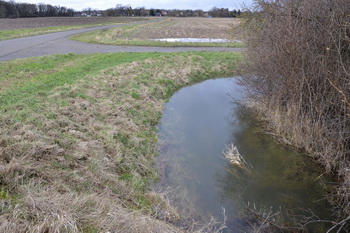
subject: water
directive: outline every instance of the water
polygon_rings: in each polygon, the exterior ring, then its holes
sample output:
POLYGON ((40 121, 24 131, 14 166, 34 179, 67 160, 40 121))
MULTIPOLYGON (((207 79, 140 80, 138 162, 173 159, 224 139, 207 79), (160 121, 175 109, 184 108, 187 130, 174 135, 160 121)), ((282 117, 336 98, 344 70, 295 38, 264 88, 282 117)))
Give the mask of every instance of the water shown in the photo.
POLYGON ((220 43, 237 42, 242 42, 238 40, 235 40, 221 39, 205 38, 164 38, 160 39, 154 39, 154 41, 159 41, 174 42, 178 42, 195 43, 220 43))
MULTIPOLYGON (((159 163, 163 174, 158 187, 174 187, 173 198, 180 211, 192 218, 207 221, 211 215, 222 220, 224 208, 228 227, 227 232, 240 232, 236 229, 247 230, 248 226, 241 216, 248 205, 257 212, 262 209, 266 211, 278 212, 295 214, 301 213, 299 208, 309 209, 322 219, 329 219, 330 212, 328 204, 324 199, 324 191, 319 182, 322 178, 320 171, 311 159, 291 151, 277 144, 267 136, 259 133, 259 127, 249 112, 237 103, 243 96, 241 89, 236 83, 235 78, 210 80, 182 89, 174 94, 165 108, 159 127, 159 137, 161 144, 159 163), (229 163, 224 157, 222 152, 230 143, 234 143, 248 164, 248 169, 241 169, 229 163)), ((318 225, 312 229, 317 231, 318 225)))

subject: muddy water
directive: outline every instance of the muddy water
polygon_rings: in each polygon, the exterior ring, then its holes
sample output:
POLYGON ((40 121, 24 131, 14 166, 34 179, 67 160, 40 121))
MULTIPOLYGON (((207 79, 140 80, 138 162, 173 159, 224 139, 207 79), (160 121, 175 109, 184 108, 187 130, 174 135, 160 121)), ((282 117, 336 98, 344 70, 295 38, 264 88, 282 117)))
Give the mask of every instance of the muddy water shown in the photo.
MULTIPOLYGON (((159 127, 160 150, 161 154, 158 162, 163 173, 158 187, 173 187, 172 196, 175 203, 183 214, 195 219, 207 222, 211 215, 222 221, 226 215, 227 232, 234 232, 249 231, 249 224, 243 219, 248 206, 256 212, 282 212, 282 216, 288 220, 285 213, 300 214, 300 208, 310 210, 322 219, 329 218, 330 213, 328 204, 324 199, 324 192, 320 183, 322 176, 313 162, 306 157, 293 152, 277 144, 267 136, 260 133, 258 126, 249 112, 236 103, 242 99, 243 95, 234 78, 210 80, 182 89, 175 94, 166 105, 159 127), (247 169, 242 169, 232 165, 225 159, 222 152, 229 143, 234 143, 248 164, 247 169)), ((316 233, 324 231, 320 225, 310 224, 316 233)))

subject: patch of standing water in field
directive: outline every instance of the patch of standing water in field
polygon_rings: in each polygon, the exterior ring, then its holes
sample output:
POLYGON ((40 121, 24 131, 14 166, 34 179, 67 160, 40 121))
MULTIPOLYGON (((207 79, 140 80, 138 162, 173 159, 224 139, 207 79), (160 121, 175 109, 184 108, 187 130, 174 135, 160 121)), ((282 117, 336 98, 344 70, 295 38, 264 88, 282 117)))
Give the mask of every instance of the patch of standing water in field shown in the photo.
POLYGON ((158 41, 173 42, 173 43, 177 42, 194 43, 222 43, 237 42, 241 42, 237 40, 233 40, 223 39, 203 38, 163 38, 161 39, 153 39, 153 41, 158 41))
MULTIPOLYGON (((210 215, 223 220, 223 209, 225 209, 227 232, 234 232, 249 231, 248 225, 243 219, 242 214, 248 204, 258 212, 260 208, 276 212, 280 211, 284 213, 299 214, 299 208, 311 210, 313 214, 317 215, 322 219, 330 219, 330 207, 324 199, 324 191, 319 182, 322 178, 317 168, 311 159, 293 152, 277 144, 266 135, 258 134, 258 125, 249 112, 235 102, 242 99, 241 88, 236 83, 234 78, 209 80, 192 86, 186 87, 175 93, 166 106, 159 126, 160 154, 158 162, 162 175, 158 187, 173 187, 172 198, 179 209, 192 218, 208 221, 210 215), (249 166, 248 169, 242 169, 229 163, 224 157, 222 152, 230 143, 234 143, 249 166)), ((322 226, 314 226, 311 232, 323 232, 322 226)))

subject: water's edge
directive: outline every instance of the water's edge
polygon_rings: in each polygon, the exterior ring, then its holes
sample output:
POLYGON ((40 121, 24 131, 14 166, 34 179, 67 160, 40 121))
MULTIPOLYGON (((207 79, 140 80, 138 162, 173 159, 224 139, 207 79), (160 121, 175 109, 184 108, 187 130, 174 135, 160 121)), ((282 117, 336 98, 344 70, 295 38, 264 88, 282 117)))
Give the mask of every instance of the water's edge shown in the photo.
POLYGON ((324 190, 320 184, 316 181, 320 174, 314 161, 289 150, 277 144, 270 138, 257 132, 259 128, 257 123, 248 111, 237 103, 243 98, 242 88, 236 82, 234 78, 209 80, 182 89, 175 93, 166 106, 159 127, 160 155, 157 162, 161 176, 160 182, 156 185, 156 189, 164 189, 169 186, 174 189, 171 193, 171 198, 181 212, 191 218, 207 221, 212 216, 222 220, 224 208, 227 220, 228 232, 247 227, 241 220, 241 216, 248 204, 260 208, 267 209, 277 212, 296 211, 300 208, 309 209, 322 218, 328 218, 330 213, 328 204, 323 198, 324 190), (223 158, 222 151, 233 142, 249 165, 249 170, 241 169, 232 165, 223 158))

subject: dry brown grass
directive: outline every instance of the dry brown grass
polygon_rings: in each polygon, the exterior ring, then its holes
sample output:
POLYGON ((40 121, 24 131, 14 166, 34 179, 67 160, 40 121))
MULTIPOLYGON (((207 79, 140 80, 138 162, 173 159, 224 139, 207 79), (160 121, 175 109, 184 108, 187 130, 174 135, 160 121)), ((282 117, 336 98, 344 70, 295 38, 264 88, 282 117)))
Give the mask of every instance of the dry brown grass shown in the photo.
MULTIPOLYGON (((7 111, 2 114, 0 121, 0 180, 1 184, 0 207, 0 232, 181 232, 182 230, 156 219, 171 221, 177 218, 177 211, 160 195, 147 189, 148 180, 155 176, 155 169, 152 164, 153 158, 157 153, 156 146, 157 139, 155 127, 161 114, 163 103, 176 88, 191 83, 193 76, 205 72, 211 72, 221 67, 218 63, 204 69, 200 62, 204 59, 198 55, 169 57, 159 60, 148 60, 119 66, 108 69, 95 76, 86 76, 82 81, 61 86, 50 91, 46 97, 38 95, 37 99, 41 104, 40 111, 26 110, 25 106, 17 106, 11 111, 7 111), (24 121, 16 120, 25 110, 28 117, 24 121)), ((222 70, 228 71, 228 67, 221 66, 222 70)), ((204 228, 197 226, 192 231, 204 228)))
POLYGON ((97 194, 78 194, 70 192, 57 193, 58 187, 52 187, 52 189, 48 189, 43 186, 36 184, 30 184, 27 186, 23 187, 24 201, 16 205, 10 211, 6 212, 1 215, 0 232, 91 232, 96 231, 101 232, 180 232, 180 230, 139 212, 135 211, 133 212, 123 207, 121 200, 108 190, 102 190, 97 194), (37 223, 33 225, 33 220, 37 223))
POLYGON ((239 152, 236 146, 232 145, 234 144, 232 143, 228 146, 226 146, 226 149, 223 153, 226 159, 233 165, 237 166, 241 168, 245 168, 247 167, 247 163, 239 152))

